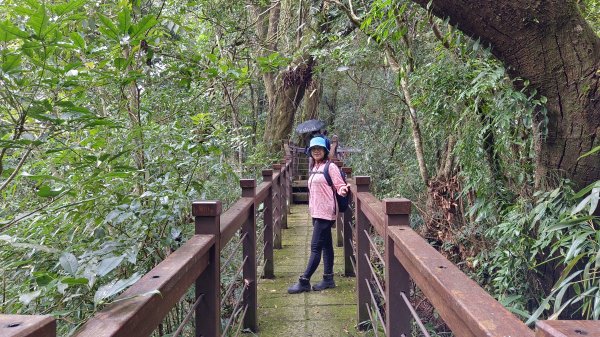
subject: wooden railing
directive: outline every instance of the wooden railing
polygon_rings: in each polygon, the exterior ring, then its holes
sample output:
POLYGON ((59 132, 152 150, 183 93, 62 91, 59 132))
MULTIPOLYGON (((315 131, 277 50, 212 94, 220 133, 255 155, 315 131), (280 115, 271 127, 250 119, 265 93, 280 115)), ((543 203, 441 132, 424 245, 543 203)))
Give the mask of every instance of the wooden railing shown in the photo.
POLYGON ((411 202, 406 199, 385 199, 381 201, 370 193, 370 177, 358 176, 352 180, 353 210, 346 211, 340 219, 344 248, 346 276, 356 274, 357 290, 357 322, 369 322, 376 336, 379 331, 388 336, 413 336, 413 325, 421 330, 417 335, 429 336, 410 302, 412 284, 419 288, 434 307, 455 336, 475 337, 490 336, 535 337, 600 336, 600 321, 541 321, 536 324, 536 332, 530 329, 430 245, 410 227, 411 202), (379 278, 373 260, 384 266, 384 279, 379 278), (376 244, 375 236, 383 240, 383 244, 376 244))
MULTIPOLYGON (((192 213, 195 219, 195 235, 121 295, 110 305, 98 313, 76 332, 77 337, 125 336, 129 337, 148 336, 155 329, 191 286, 195 283, 195 301, 183 324, 195 313, 196 336, 218 336, 232 330, 234 321, 239 322, 236 332, 242 327, 257 332, 257 304, 256 285, 259 277, 257 264, 262 262, 262 277, 269 278, 274 277, 273 248, 281 247, 282 228, 287 224, 288 203, 290 199, 292 170, 297 152, 288 146, 286 153, 286 160, 263 172, 263 182, 257 186, 254 180, 241 180, 242 197, 223 214, 220 201, 205 201, 192 203, 192 213), (240 269, 244 289, 225 328, 221 330, 221 252, 237 233, 241 239, 243 258, 240 269), (257 234, 258 205, 263 204, 263 230, 257 234), (262 241, 262 247, 257 258, 257 241, 262 241)), ((429 336, 409 302, 413 283, 424 294, 456 336, 474 337, 489 336, 521 337, 600 336, 600 321, 539 321, 535 333, 433 248, 410 227, 411 202, 406 199, 378 199, 370 193, 370 178, 365 176, 351 177, 352 171, 336 159, 335 163, 345 171, 352 187, 353 206, 337 218, 338 245, 344 247, 344 271, 347 276, 356 276, 357 287, 357 323, 369 322, 375 334, 381 333, 388 336, 411 336, 415 325, 421 329, 420 335, 429 336), (380 279, 374 261, 383 266, 384 279, 380 279)), ((0 315, 0 336, 55 337, 57 323, 49 316, 0 315)))
MULTIPOLYGON (((222 336, 244 328, 253 332, 257 331, 257 283, 259 277, 274 278, 273 248, 281 248, 281 229, 286 227, 291 181, 292 156, 280 163, 273 165, 273 169, 263 170, 263 182, 257 186, 254 179, 241 179, 242 197, 223 213, 221 201, 201 201, 192 203, 192 211, 195 221, 195 235, 102 310, 96 314, 74 333, 78 337, 143 337, 148 336, 158 327, 169 312, 189 290, 195 284, 194 304, 175 335, 179 334, 195 312, 195 336, 222 336), (221 327, 221 251, 232 239, 238 232, 243 252, 240 270, 243 290, 235 302, 233 312, 225 327, 221 327), (263 230, 257 234, 258 207, 263 204, 262 212, 263 230), (262 238, 262 244, 257 246, 257 236, 262 238), (260 276, 257 264, 262 264, 260 276)), ((0 337, 56 337, 56 321, 50 316, 0 315, 0 337)), ((235 293, 231 284, 227 289, 225 296, 235 293)), ((233 254, 226 262, 232 261, 233 254)))

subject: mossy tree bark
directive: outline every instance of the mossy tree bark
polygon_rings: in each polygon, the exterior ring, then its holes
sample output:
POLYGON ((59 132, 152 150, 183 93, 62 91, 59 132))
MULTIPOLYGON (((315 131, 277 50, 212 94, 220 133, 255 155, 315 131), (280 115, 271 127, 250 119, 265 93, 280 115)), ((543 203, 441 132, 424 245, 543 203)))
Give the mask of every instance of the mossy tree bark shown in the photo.
MULTIPOLYGON (((311 27, 310 17, 304 7, 300 6, 300 16, 308 16, 298 21, 298 26, 295 30, 296 38, 296 46, 293 51, 300 49, 306 52, 298 52, 289 66, 276 73, 264 74, 263 79, 269 100, 269 110, 263 140, 274 151, 281 149, 281 143, 290 137, 296 112, 305 94, 307 87, 311 84, 315 62, 314 57, 308 53, 308 50, 323 47, 328 39, 321 38, 330 30, 330 19, 327 14, 329 6, 326 1, 318 1, 319 11, 322 15, 317 15, 316 27, 311 27), (315 36, 303 34, 309 31, 314 31, 315 36)), ((281 15, 278 5, 272 5, 268 11, 270 17, 268 25, 266 42, 273 43, 281 34, 277 28, 281 15)), ((269 49, 276 50, 276 44, 269 49)), ((263 35, 266 29, 262 28, 263 35)), ((314 7, 318 6, 313 2, 314 7)))
POLYGON ((280 74, 280 79, 277 83, 276 93, 274 97, 274 109, 271 114, 270 118, 271 122, 269 129, 266 130, 264 138, 267 143, 272 145, 274 148, 278 148, 283 140, 287 139, 291 133, 295 114, 305 94, 307 86, 311 83, 314 61, 313 56, 309 56, 301 58, 306 60, 280 74))

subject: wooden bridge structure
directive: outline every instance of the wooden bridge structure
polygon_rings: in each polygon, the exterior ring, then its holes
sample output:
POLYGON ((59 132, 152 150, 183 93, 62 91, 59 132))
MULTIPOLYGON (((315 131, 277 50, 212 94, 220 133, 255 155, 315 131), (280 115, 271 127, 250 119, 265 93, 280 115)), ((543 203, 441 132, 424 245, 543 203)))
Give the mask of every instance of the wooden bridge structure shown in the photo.
MULTIPOLYGON (((228 209, 223 211, 221 201, 193 201, 191 212, 194 218, 195 234, 180 247, 102 310, 98 312, 74 333, 78 337, 145 337, 160 329, 169 312, 185 297, 189 303, 187 313, 181 317, 181 325, 169 336, 232 336, 244 331, 259 333, 257 283, 260 278, 273 278, 278 274, 274 267, 273 252, 282 246, 282 229, 286 229, 289 206, 294 199, 302 203, 301 190, 307 164, 302 149, 286 144, 286 159, 262 171, 262 182, 258 183, 253 179, 240 179, 241 197, 228 209), (237 262, 233 282, 225 284, 222 276, 225 268, 237 262), (225 318, 223 307, 225 298, 233 298, 225 318), (221 256, 228 244, 233 254, 228 257, 221 256)), ((418 288, 434 307, 455 336, 474 337, 490 336, 535 337, 560 337, 600 336, 600 323, 596 321, 539 321, 532 330, 506 309, 490 295, 433 248, 410 227, 411 202, 406 199, 377 199, 370 191, 371 179, 366 176, 352 176, 352 170, 335 157, 334 162, 348 174, 354 204, 336 220, 337 246, 343 246, 344 275, 355 278, 357 295, 356 322, 369 322, 374 335, 399 336, 429 336, 411 304, 412 289, 418 288), (376 266, 383 266, 383 277, 376 266)), ((0 315, 0 337, 56 337, 56 321, 52 316, 0 315)))

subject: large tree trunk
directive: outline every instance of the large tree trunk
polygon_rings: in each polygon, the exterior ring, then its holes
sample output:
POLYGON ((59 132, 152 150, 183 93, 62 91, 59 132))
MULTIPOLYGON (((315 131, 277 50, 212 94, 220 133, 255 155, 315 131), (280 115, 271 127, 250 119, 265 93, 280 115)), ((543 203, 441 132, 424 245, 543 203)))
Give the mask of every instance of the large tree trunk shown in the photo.
POLYGON ((278 149, 282 141, 288 139, 291 133, 295 114, 301 101, 304 96, 307 86, 311 82, 314 61, 311 55, 302 63, 280 74, 281 78, 278 82, 274 102, 274 111, 269 129, 265 130, 265 141, 274 149, 278 149))
MULTIPOLYGON (((279 150, 281 146, 281 141, 289 139, 291 133, 295 114, 308 86, 311 82, 315 59, 305 53, 294 60, 288 67, 277 74, 270 74, 263 76, 267 94, 269 95, 269 114, 264 135, 264 142, 273 150, 279 150)), ((286 16, 279 13, 279 5, 271 7, 267 41, 272 41, 278 37, 276 26, 280 16, 286 16)), ((327 7, 324 2, 320 2, 320 11, 324 15, 319 17, 317 24, 319 28, 314 33, 318 36, 328 33, 330 20, 327 15, 327 7)), ((296 43, 305 42, 313 46, 301 48, 307 50, 322 47, 328 39, 319 38, 309 39, 303 39, 300 32, 297 36, 296 43)), ((309 22, 299 21, 297 30, 306 30, 310 26, 309 22)), ((304 12, 302 5, 299 10, 301 16, 304 12)), ((272 3, 278 2, 273 0, 272 3)))
MULTIPOLYGON (((581 16, 575 2, 571 0, 550 0, 546 1, 530 0, 519 1, 505 0, 433 0, 431 6, 432 13, 441 18, 450 17, 450 22, 469 35, 479 39, 491 47, 491 52, 505 63, 511 77, 527 79, 540 95, 547 97, 547 127, 541 126, 542 133, 538 156, 537 178, 538 184, 557 173, 574 181, 581 187, 600 179, 600 153, 577 160, 580 156, 600 143, 600 94, 599 90, 600 40, 581 16)), ((430 0, 412 0, 425 8, 430 0)), ((541 112, 535 117, 539 123, 544 122, 545 116, 541 112)))
MULTIPOLYGON (((306 96, 304 100, 304 112, 302 116, 302 120, 318 119, 318 115, 322 94, 322 82, 314 77, 312 77, 306 89, 306 96)), ((326 125, 331 125, 330 123, 326 123, 326 125)))
MULTIPOLYGON (((278 30, 281 12, 281 4, 279 0, 273 0, 269 6, 265 5, 252 5, 252 11, 257 21, 255 29, 258 41, 262 48, 260 56, 265 57, 277 51, 278 47, 278 30)), ((272 111, 275 109, 275 80, 276 74, 272 71, 264 72, 262 77, 268 104, 268 111, 265 130, 265 135, 271 127, 273 115, 272 111)))

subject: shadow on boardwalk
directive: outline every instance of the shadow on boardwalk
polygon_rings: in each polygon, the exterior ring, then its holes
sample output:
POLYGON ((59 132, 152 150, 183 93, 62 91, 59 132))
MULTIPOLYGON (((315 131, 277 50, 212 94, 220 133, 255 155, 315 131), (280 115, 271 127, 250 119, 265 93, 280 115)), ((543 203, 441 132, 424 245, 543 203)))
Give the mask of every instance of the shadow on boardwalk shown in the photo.
MULTIPOLYGON (((348 278, 343 276, 343 253, 342 248, 335 247, 335 234, 334 232, 335 264, 334 270, 337 287, 320 292, 313 292, 291 295, 287 293, 287 287, 296 282, 300 274, 304 271, 310 252, 310 243, 312 232, 312 227, 307 205, 292 205, 292 214, 288 216, 288 228, 283 233, 283 249, 275 251, 274 255, 276 279, 271 280, 261 279, 258 286, 258 293, 259 337, 280 336, 364 336, 356 328, 356 302, 355 277, 348 278)), ((323 273, 322 263, 314 274, 311 284, 320 281, 323 273)))

